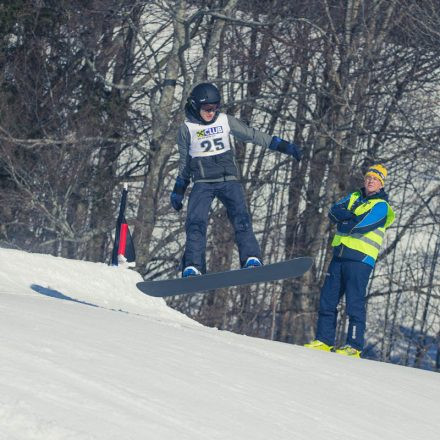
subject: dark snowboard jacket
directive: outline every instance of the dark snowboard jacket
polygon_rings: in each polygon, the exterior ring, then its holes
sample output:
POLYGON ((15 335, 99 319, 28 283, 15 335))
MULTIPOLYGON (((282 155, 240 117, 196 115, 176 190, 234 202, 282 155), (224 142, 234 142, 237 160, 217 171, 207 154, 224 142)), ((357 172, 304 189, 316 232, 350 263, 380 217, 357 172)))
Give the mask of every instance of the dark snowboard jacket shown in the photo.
MULTIPOLYGON (((235 153, 232 144, 230 150, 215 155, 204 157, 191 157, 189 153, 191 138, 188 126, 184 123, 178 128, 177 142, 180 156, 179 167, 179 176, 185 180, 193 180, 193 182, 219 182, 239 179, 239 172, 235 157, 235 153)), ((239 141, 250 142, 261 146, 265 148, 269 147, 272 140, 272 136, 248 126, 233 116, 227 115, 231 135, 239 141)), ((193 117, 190 112, 186 111, 186 118, 188 122, 199 124, 200 122, 193 117)))

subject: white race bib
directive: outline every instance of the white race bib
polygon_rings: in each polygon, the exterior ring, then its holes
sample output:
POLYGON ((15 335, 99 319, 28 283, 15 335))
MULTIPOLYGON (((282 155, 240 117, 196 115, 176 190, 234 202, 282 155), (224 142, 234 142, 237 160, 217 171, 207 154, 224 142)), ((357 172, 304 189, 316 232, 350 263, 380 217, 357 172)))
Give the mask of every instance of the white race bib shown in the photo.
POLYGON ((200 157, 211 156, 223 153, 231 149, 230 138, 229 139, 230 130, 227 115, 223 113, 220 113, 215 122, 208 125, 198 124, 186 121, 185 123, 189 130, 191 142, 190 144, 189 153, 191 157, 200 157))

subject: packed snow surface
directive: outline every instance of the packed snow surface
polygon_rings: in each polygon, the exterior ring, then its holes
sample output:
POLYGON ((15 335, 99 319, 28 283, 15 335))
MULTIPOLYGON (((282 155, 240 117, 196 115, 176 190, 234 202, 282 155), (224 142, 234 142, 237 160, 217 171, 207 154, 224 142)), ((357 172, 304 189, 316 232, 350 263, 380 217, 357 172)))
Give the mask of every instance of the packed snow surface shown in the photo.
POLYGON ((204 327, 166 306, 164 300, 148 297, 137 290, 136 283, 142 278, 134 271, 104 265, 0 248, 0 440, 96 440, 269 440, 342 440, 347 439, 376 440, 438 440, 440 436, 440 374, 361 359, 354 359, 292 345, 247 337, 204 327))

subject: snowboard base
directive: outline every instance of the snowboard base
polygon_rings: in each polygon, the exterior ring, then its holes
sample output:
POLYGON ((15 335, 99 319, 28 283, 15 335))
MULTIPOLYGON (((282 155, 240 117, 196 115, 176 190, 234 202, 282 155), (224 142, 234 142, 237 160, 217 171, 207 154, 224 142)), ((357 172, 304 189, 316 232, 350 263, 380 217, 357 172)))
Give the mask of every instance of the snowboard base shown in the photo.
POLYGON ((312 257, 299 257, 294 259, 276 263, 250 268, 233 270, 224 272, 216 272, 192 277, 152 281, 145 281, 137 283, 137 288, 144 293, 156 297, 164 297, 201 292, 222 288, 274 281, 289 278, 299 277, 309 270, 313 263, 312 257))

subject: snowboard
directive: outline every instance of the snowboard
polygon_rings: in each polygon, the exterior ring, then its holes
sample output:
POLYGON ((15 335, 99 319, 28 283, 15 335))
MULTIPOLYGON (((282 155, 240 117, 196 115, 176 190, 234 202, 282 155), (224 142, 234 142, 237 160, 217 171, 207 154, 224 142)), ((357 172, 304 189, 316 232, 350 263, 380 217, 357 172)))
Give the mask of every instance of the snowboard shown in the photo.
POLYGON ((144 293, 156 297, 164 297, 202 292, 228 287, 245 285, 257 283, 274 281, 289 278, 299 277, 309 270, 314 260, 310 257, 299 257, 297 258, 272 264, 249 268, 233 270, 224 272, 216 272, 192 277, 153 281, 155 280, 139 282, 136 286, 144 293))

